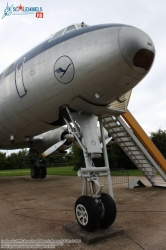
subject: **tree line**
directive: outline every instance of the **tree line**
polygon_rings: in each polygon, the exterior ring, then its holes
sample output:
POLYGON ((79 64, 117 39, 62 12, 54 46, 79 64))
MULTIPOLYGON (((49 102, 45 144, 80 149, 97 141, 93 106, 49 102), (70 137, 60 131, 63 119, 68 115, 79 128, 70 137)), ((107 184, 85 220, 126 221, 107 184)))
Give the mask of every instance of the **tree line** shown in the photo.
MULTIPOLYGON (((35 162, 35 160, 33 158, 28 156, 28 150, 24 149, 25 150, 22 150, 17 153, 12 153, 9 155, 3 152, 0 152, 0 170, 13 169, 21 169, 30 168, 35 162)), ((61 166, 65 166, 72 165, 73 163, 71 159, 71 153, 67 154, 60 154, 53 156, 47 157, 49 158, 40 159, 41 163, 48 167, 61 166)))
MULTIPOLYGON (((74 166, 74 169, 77 170, 81 167, 85 166, 83 154, 81 149, 80 149, 75 145, 74 145, 71 150, 68 154, 61 154, 53 156, 46 158, 43 162, 47 167, 66 166, 70 165, 74 166)), ((31 162, 29 159, 27 150, 22 150, 17 153, 13 153, 9 155, 5 154, 7 153, 0 152, 0 170, 11 169, 25 168, 29 168, 31 164, 31 162)), ((111 170, 112 169, 132 169, 136 168, 134 164, 117 144, 112 144, 110 148, 108 150, 108 157, 111 170)), ((166 130, 162 130, 160 129, 156 132, 152 132, 150 133, 150 137, 151 139, 166 159, 166 130)), ((101 158, 94 159, 94 165, 97 166, 104 166, 104 160, 101 156, 101 158)))
POLYGON ((7 153, 1 152, 0 153, 0 170, 11 169, 24 168, 26 167, 25 160, 24 160, 26 157, 27 152, 26 150, 22 150, 17 153, 13 153, 9 155, 5 154, 7 153))

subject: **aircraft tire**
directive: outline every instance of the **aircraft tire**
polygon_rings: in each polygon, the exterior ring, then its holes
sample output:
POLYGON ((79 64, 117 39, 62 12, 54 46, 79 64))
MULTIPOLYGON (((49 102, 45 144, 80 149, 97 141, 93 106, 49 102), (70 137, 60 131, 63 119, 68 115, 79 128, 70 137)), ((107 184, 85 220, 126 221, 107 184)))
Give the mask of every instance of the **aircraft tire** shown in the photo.
POLYGON ((101 211, 97 203, 96 203, 94 198, 89 196, 83 195, 84 196, 80 196, 76 201, 75 206, 75 215, 79 225, 85 230, 91 232, 95 231, 96 229, 100 227, 101 219, 101 211))
POLYGON ((38 179, 39 177, 39 170, 37 166, 32 166, 31 169, 31 178, 34 179, 38 179))
POLYGON ((106 228, 113 224, 114 220, 115 222, 117 210, 116 208, 116 204, 114 200, 109 194, 105 193, 101 193, 101 200, 102 204, 104 207, 104 214, 101 220, 101 222, 100 227, 102 228, 106 228))
POLYGON ((40 166, 39 169, 39 176, 42 180, 43 179, 45 178, 47 174, 47 170, 45 166, 40 166))

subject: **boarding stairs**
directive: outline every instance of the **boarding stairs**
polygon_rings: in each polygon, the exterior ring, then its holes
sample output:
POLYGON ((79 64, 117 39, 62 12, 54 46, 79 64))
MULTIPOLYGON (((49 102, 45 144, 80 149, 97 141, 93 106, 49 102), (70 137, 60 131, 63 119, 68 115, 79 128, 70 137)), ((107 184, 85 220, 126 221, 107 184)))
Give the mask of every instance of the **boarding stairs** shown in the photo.
POLYGON ((153 186, 166 187, 166 161, 165 159, 158 150, 133 117, 129 111, 125 112, 127 113, 117 116, 103 116, 102 121, 103 125, 108 132, 110 133, 114 140, 122 149, 128 156, 133 162, 138 169, 142 171, 145 176, 153 186))

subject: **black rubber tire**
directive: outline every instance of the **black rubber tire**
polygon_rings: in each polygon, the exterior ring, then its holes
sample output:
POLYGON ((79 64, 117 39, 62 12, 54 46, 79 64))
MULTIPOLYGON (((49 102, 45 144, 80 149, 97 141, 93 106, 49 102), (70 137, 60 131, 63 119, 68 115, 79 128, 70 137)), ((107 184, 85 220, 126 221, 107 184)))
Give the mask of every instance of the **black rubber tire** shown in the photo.
POLYGON ((40 166, 39 169, 39 177, 42 179, 46 178, 47 174, 47 170, 45 166, 40 166))
POLYGON ((105 193, 101 193, 101 201, 104 207, 104 215, 102 219, 101 218, 101 223, 100 227, 102 228, 106 228, 113 224, 116 218, 117 211, 116 206, 116 204, 114 200, 109 194, 105 193))
POLYGON ((31 169, 31 178, 34 179, 38 179, 39 177, 39 168, 36 166, 32 166, 31 169))
POLYGON ((97 203, 96 203, 94 198, 89 196, 84 195, 80 197, 79 197, 76 202, 75 205, 75 215, 79 225, 85 230, 89 232, 92 232, 99 228, 101 223, 101 211, 97 203), (84 213, 86 215, 84 215, 80 213, 84 213))

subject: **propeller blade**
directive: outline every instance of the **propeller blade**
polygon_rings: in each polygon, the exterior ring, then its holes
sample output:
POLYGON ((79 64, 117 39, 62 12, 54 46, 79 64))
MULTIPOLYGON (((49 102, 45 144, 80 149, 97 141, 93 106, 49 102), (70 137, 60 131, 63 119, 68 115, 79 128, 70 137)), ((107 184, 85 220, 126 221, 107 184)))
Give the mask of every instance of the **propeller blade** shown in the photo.
POLYGON ((46 157, 51 154, 55 151, 65 143, 66 139, 65 139, 61 141, 60 141, 49 148, 47 150, 41 154, 43 156, 41 157, 46 157))

